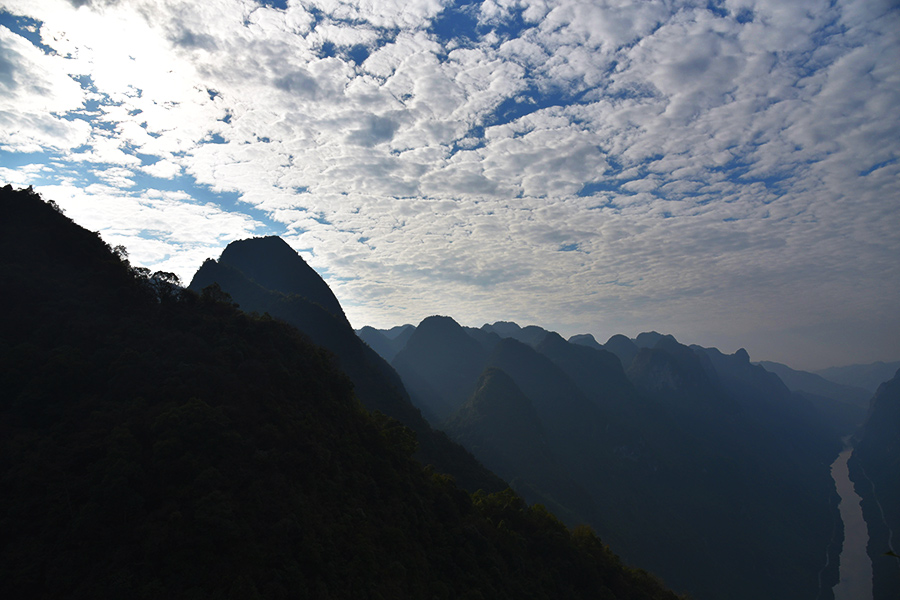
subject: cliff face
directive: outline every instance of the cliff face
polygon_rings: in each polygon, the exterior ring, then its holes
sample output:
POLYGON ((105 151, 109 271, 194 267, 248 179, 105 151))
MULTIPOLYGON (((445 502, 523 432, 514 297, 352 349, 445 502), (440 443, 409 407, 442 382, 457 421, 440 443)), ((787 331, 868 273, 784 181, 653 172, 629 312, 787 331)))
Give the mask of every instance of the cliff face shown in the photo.
POLYGON ((873 565, 873 592, 876 600, 888 600, 900 597, 900 559, 895 555, 900 554, 900 370, 894 376, 879 387, 871 401, 866 421, 859 433, 849 465, 851 477, 857 492, 861 496, 864 516, 869 530, 868 552, 873 565))

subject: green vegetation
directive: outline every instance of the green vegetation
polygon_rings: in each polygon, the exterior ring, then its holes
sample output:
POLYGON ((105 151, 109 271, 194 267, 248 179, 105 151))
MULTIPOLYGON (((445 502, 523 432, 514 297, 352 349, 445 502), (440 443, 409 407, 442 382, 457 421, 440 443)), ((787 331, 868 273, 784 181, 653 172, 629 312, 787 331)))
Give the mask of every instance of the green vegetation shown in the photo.
POLYGON ((624 567, 589 529, 569 530, 539 506, 529 507, 511 491, 471 495, 459 489, 450 477, 425 469, 410 456, 416 445, 413 432, 386 416, 365 412, 333 356, 281 321, 241 313, 219 287, 208 287, 199 294, 179 289, 170 275, 134 269, 95 234, 78 227, 33 192, 0 189, 0 278, 5 284, 0 306, 0 468, 0 595, 5 598, 675 598, 648 574, 624 567))

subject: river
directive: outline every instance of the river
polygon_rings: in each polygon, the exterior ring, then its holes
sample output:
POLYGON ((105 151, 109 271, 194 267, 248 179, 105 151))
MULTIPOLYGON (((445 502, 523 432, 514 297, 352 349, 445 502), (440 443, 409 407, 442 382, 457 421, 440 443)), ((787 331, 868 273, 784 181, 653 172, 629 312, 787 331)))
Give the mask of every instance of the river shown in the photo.
POLYGON ((832 465, 831 473, 836 485, 837 491, 841 498, 839 508, 844 527, 844 540, 840 555, 839 575, 840 581, 833 589, 835 600, 871 600, 873 596, 871 561, 866 551, 868 540, 868 530, 864 520, 860 503, 861 499, 855 491, 849 476, 847 463, 853 451, 853 448, 846 448, 832 465))

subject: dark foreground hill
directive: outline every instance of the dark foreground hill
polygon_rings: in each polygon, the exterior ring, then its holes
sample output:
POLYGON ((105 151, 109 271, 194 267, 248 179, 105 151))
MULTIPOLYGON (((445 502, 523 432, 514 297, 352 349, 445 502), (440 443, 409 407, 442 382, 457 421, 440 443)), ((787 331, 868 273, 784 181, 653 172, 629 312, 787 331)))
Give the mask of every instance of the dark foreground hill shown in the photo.
POLYGON ((644 573, 624 568, 586 527, 570 531, 539 507, 529 508, 511 492, 469 495, 411 458, 415 435, 395 421, 367 413, 356 400, 350 380, 337 369, 334 357, 285 324, 240 313, 215 286, 195 295, 174 285, 172 275, 132 269, 95 234, 80 228, 29 191, 14 191, 8 186, 0 191, 0 274, 6 290, 0 297, 0 558, 0 598, 675 598, 644 573))

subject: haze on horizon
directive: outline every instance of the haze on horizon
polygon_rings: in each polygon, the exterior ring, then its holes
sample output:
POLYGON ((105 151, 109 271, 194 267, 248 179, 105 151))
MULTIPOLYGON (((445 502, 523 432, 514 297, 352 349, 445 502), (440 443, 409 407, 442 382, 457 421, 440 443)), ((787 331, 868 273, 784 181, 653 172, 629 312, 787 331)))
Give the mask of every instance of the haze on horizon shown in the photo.
POLYGON ((754 360, 774 360, 805 369, 900 358, 900 110, 900 6, 887 0, 646 2, 530 0, 364 2, 351 0, 178 2, 161 0, 0 0, 0 184, 30 185, 112 245, 125 244, 133 263, 190 278, 205 258, 218 256, 228 241, 258 235, 280 235, 326 278, 354 326, 389 327, 443 313, 468 326, 505 319, 570 334, 591 333, 602 343, 612 334, 655 330, 730 353, 743 346, 754 360))

